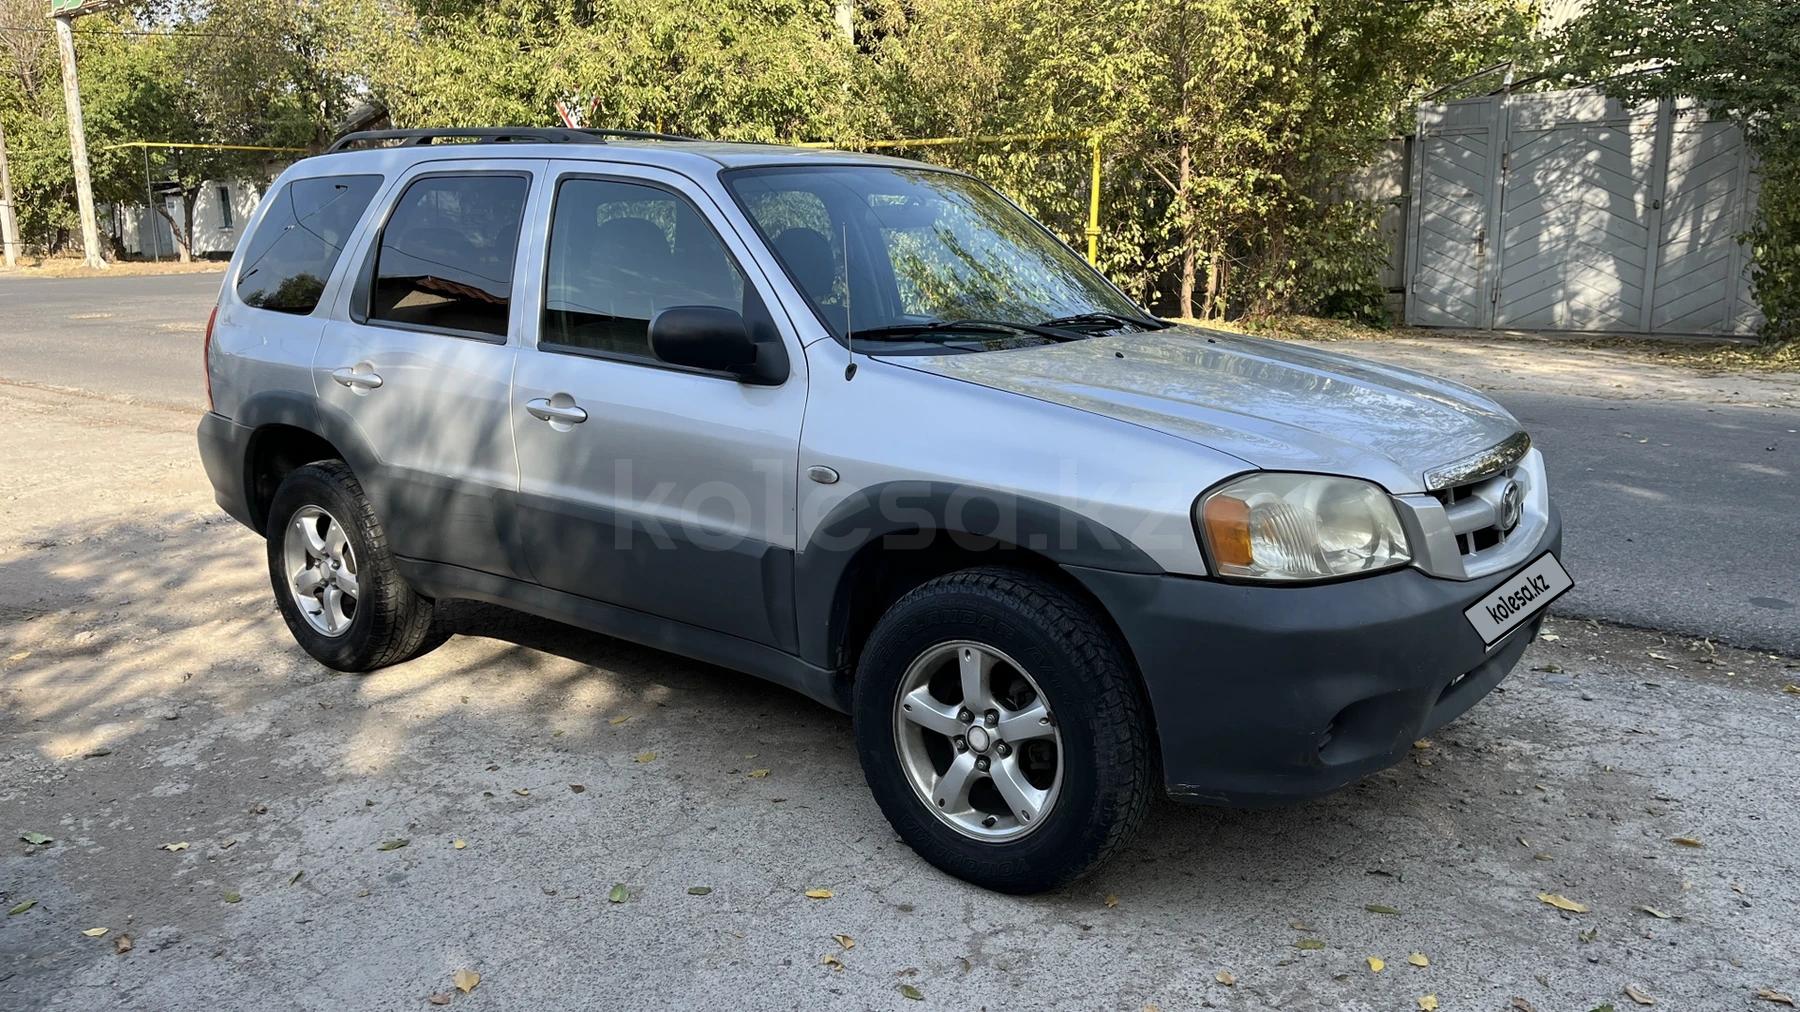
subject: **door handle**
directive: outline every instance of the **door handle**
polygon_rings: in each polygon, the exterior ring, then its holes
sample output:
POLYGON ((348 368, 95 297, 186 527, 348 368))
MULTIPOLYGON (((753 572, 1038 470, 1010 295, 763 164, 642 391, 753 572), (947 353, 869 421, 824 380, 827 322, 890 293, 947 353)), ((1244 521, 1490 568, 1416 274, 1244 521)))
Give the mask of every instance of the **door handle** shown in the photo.
POLYGON ((526 402, 526 410, 534 417, 551 423, 578 424, 586 421, 589 415, 584 409, 572 403, 566 405, 553 403, 551 399, 537 398, 526 402))
POLYGON ((333 371, 331 375, 336 382, 346 387, 359 390, 368 390, 378 388, 384 384, 381 376, 371 371, 365 372, 360 372, 351 367, 343 367, 333 371))

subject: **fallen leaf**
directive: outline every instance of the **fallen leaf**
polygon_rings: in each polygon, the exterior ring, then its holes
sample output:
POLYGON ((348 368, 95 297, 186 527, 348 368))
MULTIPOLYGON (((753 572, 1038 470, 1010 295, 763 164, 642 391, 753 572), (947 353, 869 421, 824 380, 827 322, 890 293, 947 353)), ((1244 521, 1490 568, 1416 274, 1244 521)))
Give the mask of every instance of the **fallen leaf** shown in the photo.
POLYGON ((1388 915, 1398 915, 1400 911, 1390 906, 1375 904, 1370 904, 1365 906, 1365 910, 1372 913, 1388 915))
POLYGON ((1434 742, 1430 739, 1422 739, 1424 738, 1413 741, 1413 748, 1417 750, 1426 750, 1434 747, 1434 742))
POLYGON ((378 845, 377 850, 383 852, 396 850, 407 846, 410 842, 410 838, 397 838, 384 841, 378 845))
POLYGON ((8 915, 13 916, 25 913, 36 906, 37 901, 33 899, 21 902, 9 909, 8 915))
POLYGON ((1616 1012, 1615 1006, 1611 1003, 1605 1003, 1587 1011, 1590 1012, 1616 1012))
POLYGON ((585 792, 587 789, 583 784, 568 784, 569 787, 572 793, 580 794, 585 792))
POLYGON ((1671 842, 1681 846, 1692 848, 1700 848, 1704 844, 1697 838, 1689 836, 1678 836, 1671 838, 1671 842))
POLYGON ((920 989, 910 984, 901 984, 898 988, 900 994, 905 998, 916 1001, 920 1001, 924 1000, 924 994, 920 989))
POLYGON ((808 898, 817 900, 821 900, 833 898, 833 894, 832 890, 825 888, 814 888, 805 891, 804 895, 808 898))
POLYGON ((229 904, 235 904, 241 901, 242 897, 238 892, 225 892, 222 897, 223 901, 229 904))
POLYGON ((1788 684, 1783 687, 1782 691, 1785 693, 1795 695, 1800 695, 1800 684, 1788 684))
POLYGON ((770 774, 771 770, 766 768, 752 770, 748 775, 751 778, 760 779, 765 778, 770 774))
POLYGON ((1511 998, 1510 1005, 1516 1012, 1537 1012, 1536 1007, 1525 998, 1516 996, 1511 998))
POLYGON ((1424 968, 1430 966, 1430 960, 1425 954, 1418 952, 1414 952, 1407 957, 1407 962, 1416 967, 1424 968))
POLYGON ((82 930, 82 934, 88 937, 101 937, 108 933, 109 928, 105 927, 96 927, 82 930))
POLYGON ((1119 898, 1114 894, 1108 894, 1104 900, 1104 905, 1109 908, 1116 908, 1119 903, 1119 898))
POLYGON ((1296 931, 1303 932, 1309 932, 1313 930, 1305 921, 1291 921, 1290 928, 1296 931))
POLYGON ((1637 1004, 1647 1006, 1656 1004, 1655 998, 1633 984, 1628 984, 1623 988, 1624 994, 1637 1004))
POLYGON ((123 954, 132 950, 133 946, 133 938, 128 934, 122 934, 114 937, 114 947, 117 954, 123 954))
POLYGON ((179 842, 165 843, 158 848, 171 852, 177 852, 187 850, 189 846, 188 841, 181 841, 179 842))
POLYGON ((514 794, 522 797, 531 795, 529 788, 520 787, 513 790, 514 794))
POLYGON ((1438 1000, 1434 994, 1430 994, 1419 997, 1417 1001, 1418 1008, 1424 1012, 1435 1012, 1439 1007, 1438 1000))
POLYGON ((1221 970, 1215 976, 1217 982, 1227 987, 1234 986, 1236 982, 1236 978, 1233 974, 1226 970, 1221 970))
POLYGON ((852 937, 845 934, 835 934, 831 937, 838 943, 842 949, 847 950, 853 949, 856 943, 852 937))
POLYGON ((1639 909, 1643 912, 1652 916, 1658 919, 1670 919, 1672 915, 1647 905, 1642 905, 1639 909))
POLYGON ((1537 898, 1544 903, 1565 911, 1575 913, 1589 913, 1590 907, 1559 894, 1547 893, 1538 893, 1537 898))
POLYGON ((432 994, 427 997, 428 1003, 433 1005, 442 1006, 450 1004, 453 999, 452 993, 447 991, 432 994))
POLYGON ((452 845, 453 849, 461 850, 466 848, 467 845, 464 839, 459 838, 452 841, 452 845))
POLYGON ((835 954, 827 953, 821 957, 820 963, 831 968, 832 970, 840 972, 844 969, 844 965, 835 954))
POLYGON ((1592 943, 1597 938, 1598 932, 1598 927, 1585 930, 1578 934, 1578 939, 1584 944, 1592 943))
POLYGON ((627 887, 624 883, 617 883, 612 887, 607 896, 608 902, 615 904, 620 904, 626 902, 629 897, 629 891, 627 887))
POLYGON ((453 985, 461 992, 468 993, 475 989, 482 979, 478 972, 466 969, 459 969, 451 975, 453 985))
POLYGON ((620 725, 632 719, 631 715, 627 714, 613 717, 609 720, 609 724, 616 726, 616 725, 620 725))
POLYGON ((639 763, 647 763, 653 761, 656 757, 656 752, 644 752, 634 756, 634 762, 639 763))
POLYGON ((1790 1007, 1800 1007, 1794 998, 1787 994, 1766 987, 1756 990, 1754 997, 1772 1003, 1783 1004, 1790 1007))
POLYGON ((1384 960, 1379 957, 1371 956, 1367 958, 1367 963, 1371 972, 1376 973, 1382 972, 1385 968, 1386 964, 1384 960))
POLYGON ((1320 940, 1312 938, 1301 938, 1294 943, 1295 948, 1308 951, 1321 950, 1325 948, 1325 943, 1320 940))
POLYGON ((43 845, 53 842, 53 838, 45 834, 34 832, 25 832, 21 834, 20 839, 29 844, 36 845, 43 845))
POLYGON ((1561 637, 1557 634, 1547 632, 1540 634, 1539 639, 1545 642, 1557 642, 1561 637))
POLYGON ((1648 656, 1649 658, 1661 661, 1668 661, 1673 659, 1669 657, 1654 651, 1648 651, 1648 656))
POLYGON ((10 663, 21 661, 29 657, 32 651, 28 650, 23 650, 8 656, 7 661, 10 663))
POLYGON ((305 873, 304 870, 299 870, 292 875, 288 881, 288 886, 292 886, 301 880, 305 873))
POLYGON ((702 885, 697 885, 688 887, 687 894, 695 896, 703 896, 708 895, 713 891, 711 887, 702 885))
POLYGON ((98 747, 83 753, 83 758, 88 758, 103 757, 112 754, 112 750, 107 747, 98 747))

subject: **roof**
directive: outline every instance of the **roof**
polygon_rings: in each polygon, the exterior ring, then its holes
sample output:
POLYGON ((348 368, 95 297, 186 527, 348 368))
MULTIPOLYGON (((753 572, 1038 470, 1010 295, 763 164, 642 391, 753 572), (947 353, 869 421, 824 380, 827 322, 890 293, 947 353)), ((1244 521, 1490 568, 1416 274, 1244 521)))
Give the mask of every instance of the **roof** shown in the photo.
POLYGON ((609 136, 552 128, 477 128, 459 133, 482 135, 469 142, 433 143, 436 138, 460 136, 457 130, 374 132, 364 136, 350 135, 340 139, 331 151, 302 160, 309 163, 327 159, 342 166, 341 171, 390 170, 428 160, 506 158, 531 159, 585 160, 655 166, 687 174, 716 172, 720 169, 791 164, 863 164, 918 166, 916 161, 891 156, 786 145, 707 141, 670 136, 633 134, 609 136), (358 140, 390 140, 405 137, 397 146, 337 149, 358 140))

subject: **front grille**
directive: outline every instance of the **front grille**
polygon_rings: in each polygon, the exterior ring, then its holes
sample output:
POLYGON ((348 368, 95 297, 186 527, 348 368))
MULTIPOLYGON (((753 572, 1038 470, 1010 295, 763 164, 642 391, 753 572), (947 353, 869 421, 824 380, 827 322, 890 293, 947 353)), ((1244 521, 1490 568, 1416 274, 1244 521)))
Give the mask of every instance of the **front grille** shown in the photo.
MULTIPOLYGON (((1515 466, 1480 480, 1430 492, 1443 505, 1450 530, 1455 537, 1459 553, 1466 558, 1503 544, 1510 533, 1503 523, 1506 490, 1509 485, 1514 486, 1522 504, 1523 488, 1519 486, 1519 467, 1515 466)), ((1519 517, 1515 516, 1512 530, 1516 530, 1519 517)))

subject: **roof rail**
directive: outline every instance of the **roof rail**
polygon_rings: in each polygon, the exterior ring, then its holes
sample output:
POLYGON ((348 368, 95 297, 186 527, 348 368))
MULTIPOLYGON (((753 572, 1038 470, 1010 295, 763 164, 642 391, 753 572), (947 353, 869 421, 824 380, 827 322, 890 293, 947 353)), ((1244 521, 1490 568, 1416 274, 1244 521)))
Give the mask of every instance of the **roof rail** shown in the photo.
POLYGON ((566 128, 559 127, 484 127, 480 128, 438 128, 370 130, 347 133, 335 139, 325 153, 339 152, 359 144, 373 144, 386 141, 398 141, 400 146, 429 145, 441 139, 466 139, 479 142, 502 143, 604 143, 607 137, 687 141, 696 139, 681 135, 632 130, 566 128))

